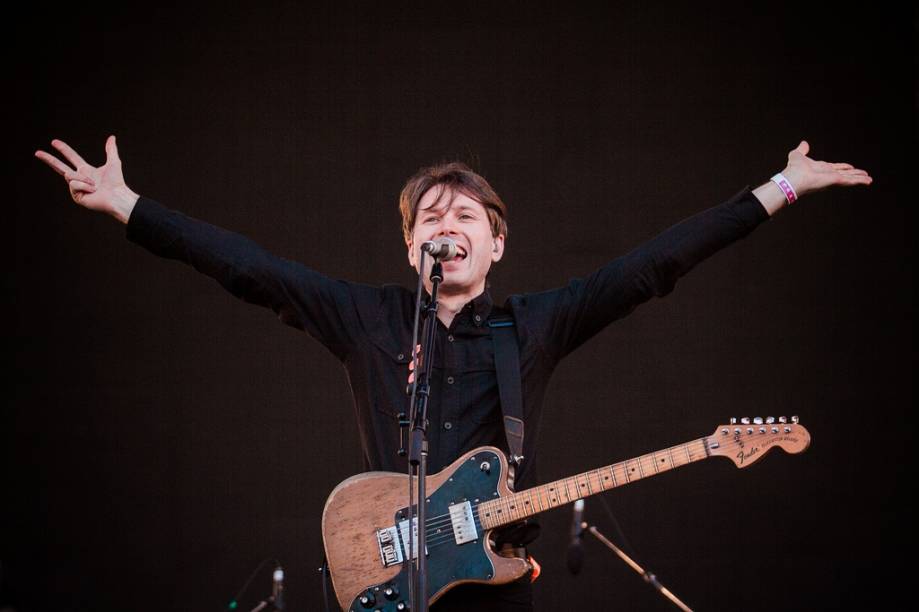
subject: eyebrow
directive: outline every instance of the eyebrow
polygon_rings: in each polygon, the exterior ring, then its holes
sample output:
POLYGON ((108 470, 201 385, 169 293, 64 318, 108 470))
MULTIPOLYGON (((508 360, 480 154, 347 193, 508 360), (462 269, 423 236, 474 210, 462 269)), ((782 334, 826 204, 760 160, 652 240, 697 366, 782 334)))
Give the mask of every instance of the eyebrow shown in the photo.
MULTIPOLYGON (((474 206, 466 204, 462 204, 455 207, 459 210, 470 210, 476 213, 476 209, 474 206)), ((421 210, 421 215, 430 214, 438 214, 439 210, 433 210, 429 207, 421 210)), ((449 207, 450 208, 454 207, 451 204, 449 207)))

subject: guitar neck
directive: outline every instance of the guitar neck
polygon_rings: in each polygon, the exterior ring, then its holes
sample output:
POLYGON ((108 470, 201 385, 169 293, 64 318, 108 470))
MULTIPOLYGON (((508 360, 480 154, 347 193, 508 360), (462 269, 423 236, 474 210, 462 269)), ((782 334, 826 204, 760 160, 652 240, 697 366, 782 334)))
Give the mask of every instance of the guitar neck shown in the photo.
POLYGON ((588 471, 483 503, 478 506, 479 519, 484 528, 490 529, 521 520, 539 513, 568 504, 580 499, 707 458, 711 455, 707 440, 703 437, 689 442, 588 471))

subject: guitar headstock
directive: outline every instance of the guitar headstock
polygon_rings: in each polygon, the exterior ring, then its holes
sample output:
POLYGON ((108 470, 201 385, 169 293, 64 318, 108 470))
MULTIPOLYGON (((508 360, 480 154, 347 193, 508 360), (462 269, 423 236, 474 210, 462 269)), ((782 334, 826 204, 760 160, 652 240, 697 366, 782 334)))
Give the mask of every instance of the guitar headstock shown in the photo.
POLYGON ((732 459, 737 467, 742 468, 752 464, 774 447, 778 447, 789 453, 800 453, 810 445, 810 434, 799 422, 798 416, 793 416, 789 419, 783 416, 777 419, 773 417, 756 417, 752 419, 745 417, 741 419, 732 418, 730 424, 719 426, 711 436, 705 439, 711 455, 720 455, 732 459))

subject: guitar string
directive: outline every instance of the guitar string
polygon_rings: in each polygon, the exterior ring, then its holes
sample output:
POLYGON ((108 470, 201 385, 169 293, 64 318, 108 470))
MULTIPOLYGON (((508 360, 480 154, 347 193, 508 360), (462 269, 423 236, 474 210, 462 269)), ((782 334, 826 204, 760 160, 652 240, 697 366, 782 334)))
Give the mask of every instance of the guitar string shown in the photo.
MULTIPOLYGON (((428 534, 433 527, 435 529, 453 521, 448 513, 426 519, 425 524, 428 534)), ((519 505, 520 499, 523 499, 525 504, 528 500, 523 496, 533 489, 522 490, 505 497, 499 497, 471 507, 476 510, 479 505, 495 501, 501 501, 506 504, 516 498, 517 503, 515 505, 519 505)), ((578 481, 575 476, 571 477, 536 487, 534 489, 543 488, 547 488, 545 493, 535 491, 529 494, 530 499, 535 495, 538 495, 537 500, 542 499, 542 495, 551 495, 549 487, 550 484, 561 483, 573 484, 577 490, 578 481)), ((549 508, 541 508, 536 511, 537 513, 552 507, 553 502, 549 501, 549 508)), ((556 485, 552 488, 562 489, 564 487, 556 485)), ((574 500, 562 502, 562 505, 569 503, 574 500)), ((609 466, 604 466, 604 468, 598 468, 592 471, 597 471, 609 466)), ((601 482, 600 490, 609 490, 604 489, 601 482)), ((566 498, 571 496, 566 492, 566 498)), ((528 512, 527 516, 531 515, 528 512)), ((542 506, 542 504, 537 505, 542 506)))
MULTIPOLYGON (((452 519, 448 513, 429 518, 425 520, 426 534, 437 533, 438 528, 443 529, 444 526, 452 523, 452 519)), ((513 507, 509 506, 508 509, 512 510, 521 504, 518 502, 523 498, 525 504, 528 500, 519 496, 523 496, 529 489, 522 492, 518 492, 506 497, 500 497, 490 501, 496 501, 500 500, 506 504, 516 497, 517 499, 513 507)), ((578 482, 575 476, 555 482, 573 484, 577 488, 578 482)), ((537 513, 553 507, 553 502, 548 501, 549 508, 541 508, 536 511, 537 513)), ((570 495, 566 491, 566 497, 569 497, 569 501, 565 501, 558 505, 563 505, 571 502, 570 495)), ((480 504, 472 506, 474 512, 476 512, 480 504)), ((548 488, 544 495, 551 495, 548 488)), ((541 492, 536 492, 530 495, 531 499, 535 493, 537 495, 541 492)), ((557 485, 552 488, 563 488, 557 485)), ((548 483, 542 487, 548 487, 550 483, 548 483)), ((607 490, 602 488, 602 481, 600 490, 607 490)), ((525 516, 530 516, 529 511, 525 516)), ((556 499, 561 496, 556 495, 556 499)), ((537 500, 541 499, 541 495, 537 500)), ((542 506, 542 504, 537 505, 542 506)))
MULTIPOLYGON (((600 470, 606 470, 612 468, 611 471, 620 466, 624 474, 626 474, 626 482, 632 482, 636 478, 630 478, 625 470, 626 466, 629 462, 638 462, 642 460, 656 458, 656 456, 691 443, 677 445, 670 447, 631 459, 613 464, 596 468, 580 474, 541 485, 520 492, 516 492, 506 497, 499 497, 489 501, 498 501, 496 500, 509 501, 511 498, 523 495, 529 491, 533 491, 537 494, 542 494, 537 489, 549 487, 550 484, 556 486, 553 488, 562 489, 564 486, 566 490, 566 496, 571 497, 567 492, 567 484, 574 484, 576 492, 580 484, 576 478, 583 476, 587 481, 588 488, 590 485, 589 474, 598 473, 598 478, 600 470)), ((431 527, 436 521, 449 519, 449 514, 444 514, 429 518, 425 521, 426 527, 431 527)), ((605 491, 611 488, 604 488, 602 480, 600 482, 600 490, 605 491)), ((668 469, 674 469, 683 465, 676 466, 672 465, 668 469)), ((551 494, 549 489, 545 491, 546 496, 551 494)), ((616 484, 613 488, 620 485, 616 484)))
MULTIPOLYGON (((481 517, 479 513, 479 506, 494 501, 503 501, 505 504, 514 498, 520 499, 525 494, 530 491, 531 500, 534 495, 537 495, 536 501, 543 499, 542 494, 538 489, 548 487, 549 484, 561 483, 564 485, 575 484, 575 492, 580 484, 577 479, 577 476, 583 476, 589 479, 588 473, 597 472, 599 477, 600 470, 611 468, 611 472, 617 467, 621 466, 626 477, 626 482, 631 482, 636 479, 629 478, 625 470, 628 463, 632 461, 637 462, 646 458, 654 458, 660 453, 686 445, 681 444, 649 454, 645 455, 607 466, 600 467, 581 474, 542 485, 520 492, 513 493, 506 497, 501 497, 472 506, 473 520, 475 526, 478 532, 483 531, 481 524, 481 517)), ((453 528, 446 533, 442 533, 443 527, 451 523, 450 514, 442 514, 425 521, 427 535, 431 536, 426 544, 427 549, 433 548, 456 539, 453 528)), ((549 508, 543 508, 541 503, 535 513, 538 513, 553 507, 553 502, 547 501, 549 508)), ((569 499, 557 505, 564 505, 571 502, 570 495, 567 490, 567 486, 565 486, 565 494, 569 499)), ((611 489, 602 487, 604 482, 600 481, 600 487, 598 491, 605 491, 611 489)), ((676 466, 672 464, 668 469, 674 469, 688 464, 683 464, 676 466)), ((723 446, 737 446, 733 440, 723 446)), ((622 485, 615 484, 611 488, 615 488, 622 485)), ((545 493, 546 495, 550 494, 548 488, 545 493)), ((557 484, 555 488, 562 489, 557 484)), ((554 500, 561 496, 557 494, 554 500)), ((591 484, 588 479, 587 485, 591 484)))

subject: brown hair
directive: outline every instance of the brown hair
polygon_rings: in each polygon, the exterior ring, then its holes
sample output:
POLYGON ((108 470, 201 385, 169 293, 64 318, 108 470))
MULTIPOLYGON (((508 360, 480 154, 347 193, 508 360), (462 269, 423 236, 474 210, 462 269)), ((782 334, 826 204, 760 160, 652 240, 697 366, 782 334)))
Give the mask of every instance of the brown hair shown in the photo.
POLYGON ((422 168, 409 178, 400 193, 399 206, 402 217, 402 228, 406 245, 411 239, 420 201, 425 193, 432 187, 441 185, 441 191, 432 206, 436 206, 448 189, 452 190, 454 198, 457 191, 480 203, 485 207, 494 237, 500 234, 507 235, 507 210, 504 203, 484 178, 470 169, 465 163, 453 161, 422 168))

